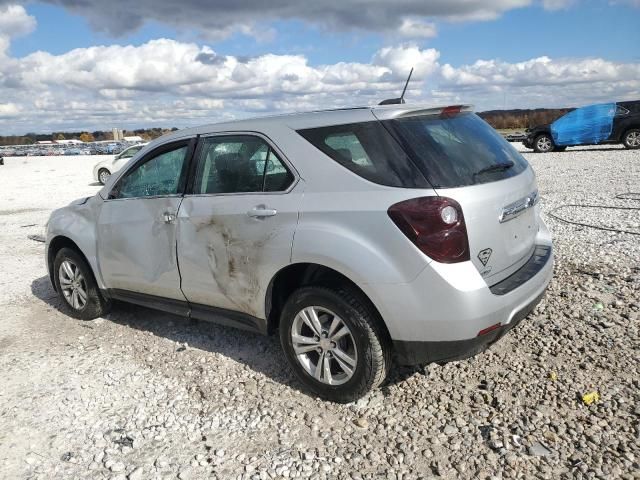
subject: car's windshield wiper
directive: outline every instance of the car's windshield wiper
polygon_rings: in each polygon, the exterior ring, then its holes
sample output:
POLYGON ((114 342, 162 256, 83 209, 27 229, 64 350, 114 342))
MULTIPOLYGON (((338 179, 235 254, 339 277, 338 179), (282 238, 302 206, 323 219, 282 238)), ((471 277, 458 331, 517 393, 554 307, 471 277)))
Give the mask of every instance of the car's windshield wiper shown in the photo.
POLYGON ((475 177, 483 174, 496 172, 505 171, 511 168, 515 165, 513 161, 498 163, 482 169, 478 171, 473 174, 473 178, 475 179, 475 177))

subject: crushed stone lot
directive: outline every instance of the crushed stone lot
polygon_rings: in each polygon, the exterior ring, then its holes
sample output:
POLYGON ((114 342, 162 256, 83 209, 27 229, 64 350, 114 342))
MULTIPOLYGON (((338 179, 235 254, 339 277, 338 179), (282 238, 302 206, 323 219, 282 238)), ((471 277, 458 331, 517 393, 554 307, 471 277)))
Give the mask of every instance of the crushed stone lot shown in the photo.
POLYGON ((82 323, 66 315, 47 277, 42 244, 27 238, 42 233, 50 211, 79 197, 94 194, 100 187, 92 183, 91 170, 98 157, 8 157, 0 172, 0 479, 106 479, 295 478, 410 479, 447 478, 640 479, 640 236, 562 223, 549 212, 571 221, 640 233, 640 211, 560 206, 568 204, 640 207, 640 152, 613 147, 588 147, 547 154, 524 153, 537 174, 543 215, 554 235, 556 258, 555 276, 544 300, 528 318, 487 351, 470 360, 416 368, 394 368, 385 386, 351 405, 332 404, 306 395, 287 366, 276 337, 269 338, 120 303, 106 318, 82 323), (585 396, 597 391, 599 400, 585 396))

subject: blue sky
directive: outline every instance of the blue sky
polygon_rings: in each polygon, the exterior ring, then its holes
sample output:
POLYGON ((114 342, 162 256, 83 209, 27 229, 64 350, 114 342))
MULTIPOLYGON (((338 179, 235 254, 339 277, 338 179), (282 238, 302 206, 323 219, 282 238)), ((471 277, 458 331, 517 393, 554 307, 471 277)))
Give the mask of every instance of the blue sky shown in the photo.
POLYGON ((408 98, 432 103, 473 102, 479 109, 572 106, 590 102, 640 98, 640 28, 636 25, 640 14, 640 0, 439 0, 361 1, 317 0, 313 3, 274 0, 266 6, 259 0, 206 2, 204 10, 199 0, 140 0, 133 5, 124 0, 75 2, 71 0, 52 0, 42 3, 14 3, 0 0, 0 133, 60 128, 108 128, 112 123, 128 127, 168 124, 181 126, 226 118, 285 111, 361 104, 392 96, 411 65, 417 69, 408 98))

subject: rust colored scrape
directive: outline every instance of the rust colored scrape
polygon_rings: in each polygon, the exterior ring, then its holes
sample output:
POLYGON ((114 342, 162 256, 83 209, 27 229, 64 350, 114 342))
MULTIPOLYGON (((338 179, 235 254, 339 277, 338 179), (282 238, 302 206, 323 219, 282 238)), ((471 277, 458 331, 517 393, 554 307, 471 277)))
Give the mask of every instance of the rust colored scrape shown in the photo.
POLYGON ((256 316, 260 315, 258 304, 258 296, 260 292, 260 284, 256 269, 262 255, 264 247, 273 236, 273 231, 256 241, 247 240, 233 237, 229 228, 217 219, 213 218, 198 225, 197 230, 207 229, 209 240, 207 247, 207 254, 210 268, 214 282, 221 293, 240 311, 256 316))

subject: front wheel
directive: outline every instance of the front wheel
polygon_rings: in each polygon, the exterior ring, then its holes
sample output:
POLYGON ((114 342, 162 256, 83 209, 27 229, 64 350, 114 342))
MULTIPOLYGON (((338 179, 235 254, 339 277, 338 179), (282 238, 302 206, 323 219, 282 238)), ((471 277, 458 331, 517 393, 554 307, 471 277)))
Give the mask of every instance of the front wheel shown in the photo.
POLYGON ((110 177, 111 173, 106 169, 100 169, 98 173, 98 180, 102 185, 106 184, 106 183, 110 177))
POLYGON ((636 149, 640 148, 640 129, 632 129, 624 133, 623 144, 626 148, 631 149, 636 149))
POLYGON ((350 289, 334 290, 322 287, 304 287, 294 292, 287 301, 282 313, 280 323, 280 339, 285 354, 295 374, 306 387, 321 398, 341 403, 348 403, 356 400, 381 384, 386 377, 391 363, 391 349, 372 309, 358 294, 350 289))
POLYGON ((546 134, 542 134, 537 137, 534 142, 534 151, 538 153, 545 153, 552 152, 555 146, 553 140, 550 135, 546 134))
POLYGON ((89 266, 83 258, 74 250, 67 248, 63 248, 57 253, 54 263, 54 278, 56 289, 63 301, 68 311, 73 317, 84 320, 91 320, 101 316, 108 312, 110 305, 102 296, 89 266))

